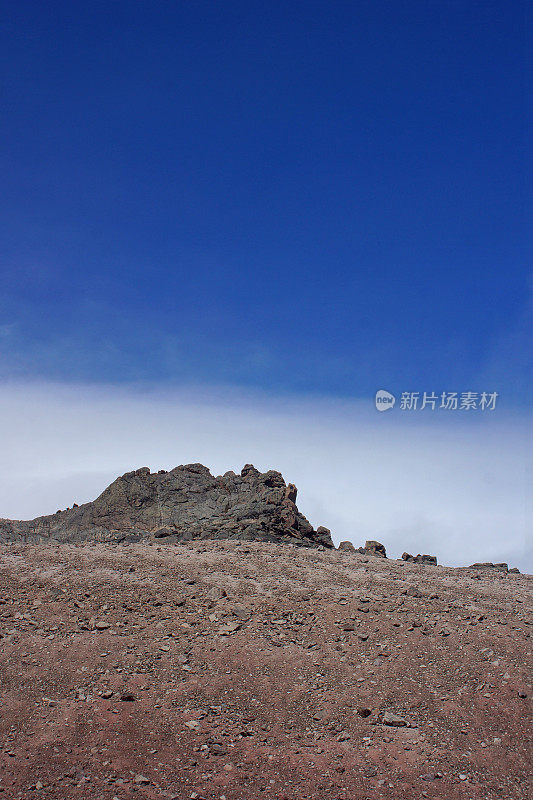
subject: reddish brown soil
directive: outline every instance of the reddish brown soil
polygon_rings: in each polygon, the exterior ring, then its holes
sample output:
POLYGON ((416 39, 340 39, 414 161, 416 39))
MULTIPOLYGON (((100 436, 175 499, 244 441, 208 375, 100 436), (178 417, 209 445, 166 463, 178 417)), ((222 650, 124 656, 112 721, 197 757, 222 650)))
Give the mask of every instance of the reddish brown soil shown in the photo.
POLYGON ((287 799, 362 800, 428 798, 479 800, 531 797, 531 622, 532 578, 417 565, 350 554, 253 543, 207 542, 182 545, 0 546, 0 798, 41 798, 109 800, 172 798, 218 800, 287 799), (386 712, 399 716, 408 724, 398 727, 382 724, 386 712), (215 599, 219 588, 228 596, 215 599))

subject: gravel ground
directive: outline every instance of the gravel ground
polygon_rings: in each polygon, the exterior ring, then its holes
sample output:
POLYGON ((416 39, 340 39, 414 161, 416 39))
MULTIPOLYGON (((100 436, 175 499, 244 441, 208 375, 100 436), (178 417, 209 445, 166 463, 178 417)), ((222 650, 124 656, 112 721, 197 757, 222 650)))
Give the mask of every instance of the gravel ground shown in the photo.
POLYGON ((174 545, 0 545, 0 798, 116 799, 295 800, 389 800, 431 798, 481 800, 531 797, 531 633, 532 577, 413 564, 353 554, 257 543, 200 542, 174 545))

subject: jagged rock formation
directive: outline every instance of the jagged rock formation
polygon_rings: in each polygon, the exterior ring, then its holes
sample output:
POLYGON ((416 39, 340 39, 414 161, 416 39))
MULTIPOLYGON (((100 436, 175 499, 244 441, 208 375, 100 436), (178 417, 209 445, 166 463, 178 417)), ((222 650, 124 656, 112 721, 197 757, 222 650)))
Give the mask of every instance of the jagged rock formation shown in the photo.
POLYGON ((415 556, 405 552, 402 555, 402 560, 415 563, 420 563, 437 566, 437 560, 436 556, 425 554, 418 554, 415 556))
POLYGON ((146 466, 118 477, 95 501, 29 521, 0 520, 0 542, 57 540, 62 542, 99 541, 134 541, 151 536, 168 541, 185 541, 195 539, 230 539, 288 542, 304 546, 333 548, 329 529, 319 527, 316 531, 296 507, 297 488, 292 484, 286 484, 281 474, 273 469, 263 474, 248 463, 238 475, 231 471, 215 478, 206 467, 199 463, 176 467, 168 472, 162 470, 153 474, 146 466))

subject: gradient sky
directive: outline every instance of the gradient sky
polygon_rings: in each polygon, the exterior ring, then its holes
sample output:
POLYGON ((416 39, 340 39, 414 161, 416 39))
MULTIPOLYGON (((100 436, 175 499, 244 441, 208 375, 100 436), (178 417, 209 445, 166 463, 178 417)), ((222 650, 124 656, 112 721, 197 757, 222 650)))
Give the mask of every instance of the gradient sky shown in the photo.
POLYGON ((277 468, 300 487, 299 506, 313 524, 331 527, 334 540, 377 538, 397 557, 404 549, 434 553, 446 564, 504 560, 533 571, 531 509, 533 278, 526 229, 526 165, 530 163, 525 110, 526 14, 522 2, 178 2, 0 2, 0 132, 0 517, 28 518, 94 498, 118 474, 145 465, 157 469, 200 460, 218 473, 253 462, 261 469, 277 468), (377 411, 373 394, 377 391, 498 392, 495 412, 377 411))
POLYGON ((525 4, 518 2, 193 2, 17 2, 1 2, 0 50, 1 92, 0 377, 154 384, 228 384, 302 396, 368 397, 376 390, 497 390, 506 405, 532 405, 526 386, 532 307, 524 228, 524 170, 526 144, 524 118, 525 4))

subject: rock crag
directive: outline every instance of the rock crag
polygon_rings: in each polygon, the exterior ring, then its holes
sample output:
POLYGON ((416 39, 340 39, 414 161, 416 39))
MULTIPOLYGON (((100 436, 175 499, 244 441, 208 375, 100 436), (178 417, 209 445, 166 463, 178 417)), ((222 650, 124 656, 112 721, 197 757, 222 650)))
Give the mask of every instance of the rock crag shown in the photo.
POLYGON ((415 556, 406 552, 402 553, 402 559, 409 562, 426 564, 436 566, 437 564, 437 560, 436 556, 425 554, 418 554, 415 556))
POLYGON ((37 542, 49 540, 74 543, 85 541, 137 541, 150 537, 170 541, 187 541, 195 539, 230 539, 288 543, 304 546, 334 548, 329 529, 320 527, 316 530, 298 510, 296 504, 297 488, 292 484, 286 484, 281 474, 273 469, 261 474, 253 465, 247 464, 238 475, 231 471, 215 478, 206 467, 200 464, 189 464, 151 474, 147 466, 125 474, 118 478, 94 501, 28 521, 0 519, 0 542, 37 542))
POLYGON ((364 547, 362 546, 357 548, 349 541, 341 541, 338 548, 339 551, 343 551, 347 553, 357 553, 357 554, 373 556, 381 558, 386 558, 386 549, 383 544, 374 540, 367 540, 364 547))

